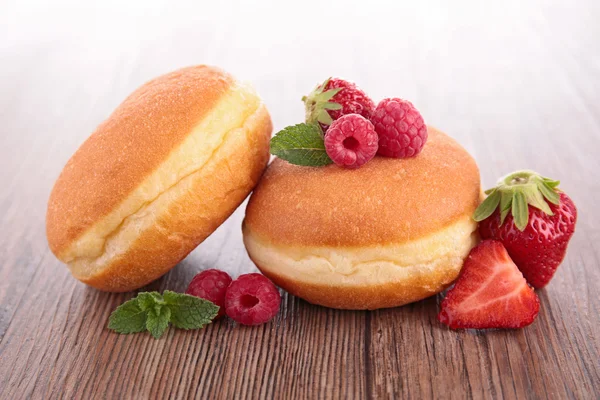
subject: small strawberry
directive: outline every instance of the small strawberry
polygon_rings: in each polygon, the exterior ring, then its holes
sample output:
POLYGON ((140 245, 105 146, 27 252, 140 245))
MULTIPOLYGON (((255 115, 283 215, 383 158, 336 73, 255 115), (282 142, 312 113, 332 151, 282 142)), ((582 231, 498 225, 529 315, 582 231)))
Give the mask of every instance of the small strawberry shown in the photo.
POLYGON ((306 108, 306 123, 319 123, 324 133, 331 123, 344 115, 353 114, 359 114, 368 119, 370 119, 375 108, 374 102, 359 88, 354 83, 338 78, 330 78, 316 87, 309 95, 302 98, 306 108))
POLYGON ((465 262, 460 275, 453 288, 449 290, 441 305, 441 309, 437 320, 453 329, 521 328, 532 323, 539 312, 539 299, 532 289, 528 285, 522 274, 510 258, 501 242, 493 240, 485 240, 472 250, 465 262))
POLYGON ((548 284, 565 256, 569 241, 574 232, 577 216, 577 210, 572 200, 564 193, 557 189, 559 182, 542 176, 532 171, 525 170, 514 172, 501 179, 496 187, 486 191, 487 197, 475 211, 474 219, 480 222, 479 232, 483 239, 494 239, 502 242, 513 260, 530 284, 536 288, 541 288, 548 284))

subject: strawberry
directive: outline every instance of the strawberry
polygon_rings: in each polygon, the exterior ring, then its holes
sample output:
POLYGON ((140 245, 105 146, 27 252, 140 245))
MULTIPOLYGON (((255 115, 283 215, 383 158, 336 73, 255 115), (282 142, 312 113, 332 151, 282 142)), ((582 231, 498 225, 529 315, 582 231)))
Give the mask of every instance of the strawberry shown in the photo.
POLYGON ((533 322, 539 311, 539 299, 532 289, 528 285, 522 274, 510 258, 501 242, 493 240, 485 240, 472 250, 465 262, 460 275, 453 288, 449 290, 441 305, 441 309, 437 320, 453 329, 519 328, 529 325, 533 322))
POLYGON ((302 100, 305 104, 306 112, 306 123, 319 123, 323 132, 326 132, 329 126, 334 121, 345 115, 352 114, 357 114, 362 115, 365 119, 370 119, 375 108, 374 102, 359 88, 354 83, 338 78, 329 78, 319 85, 308 95, 303 97, 302 100))
POLYGON ((501 179, 496 187, 485 192, 489 195, 475 212, 474 219, 480 222, 479 232, 483 239, 494 239, 502 242, 513 260, 528 282, 535 288, 541 288, 547 285, 565 256, 569 241, 574 232, 577 218, 577 209, 568 195, 557 189, 559 182, 542 176, 532 171, 518 171, 501 179))

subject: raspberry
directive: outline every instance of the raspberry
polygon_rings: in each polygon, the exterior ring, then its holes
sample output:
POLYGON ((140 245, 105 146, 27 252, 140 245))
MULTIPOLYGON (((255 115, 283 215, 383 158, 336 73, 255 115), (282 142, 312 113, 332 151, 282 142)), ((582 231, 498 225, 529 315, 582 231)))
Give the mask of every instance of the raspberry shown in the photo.
POLYGON ((331 117, 335 120, 339 119, 341 116, 351 114, 359 114, 368 119, 370 119, 375 107, 374 102, 359 88, 354 83, 338 78, 331 78, 328 82, 324 89, 326 91, 338 88, 343 88, 329 101, 340 104, 343 107, 339 110, 327 110, 331 117))
POLYGON ((243 274, 229 286, 225 298, 225 310, 227 315, 237 322, 246 325, 258 325, 269 321, 276 315, 280 307, 281 297, 275 285, 266 277, 258 273, 243 274))
POLYGON ((389 98, 381 101, 378 105, 371 119, 376 131, 379 136, 379 145, 378 154, 389 157, 400 158, 404 158, 416 156, 423 149, 428 137, 427 128, 421 115, 411 103, 405 100, 397 98, 389 98))
POLYGON ((197 274, 190 283, 185 293, 191 295, 208 300, 220 307, 217 317, 218 318, 225 314, 225 298, 227 290, 233 279, 226 272, 215 269, 208 269, 197 274))
POLYGON ((349 168, 358 168, 373 158, 377 152, 378 146, 378 138, 372 123, 359 114, 349 114, 341 117, 333 122, 328 130, 324 140, 326 151, 330 158, 338 165, 349 168))

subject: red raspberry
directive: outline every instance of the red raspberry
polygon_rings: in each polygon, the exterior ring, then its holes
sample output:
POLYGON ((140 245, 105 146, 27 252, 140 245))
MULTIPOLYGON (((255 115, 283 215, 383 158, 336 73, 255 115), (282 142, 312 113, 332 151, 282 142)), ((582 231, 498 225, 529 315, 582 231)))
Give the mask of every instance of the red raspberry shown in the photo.
POLYGON ((226 272, 215 269, 208 269, 196 275, 190 283, 185 293, 191 295, 208 300, 220 307, 217 317, 218 318, 225 314, 225 298, 227 290, 233 279, 226 272))
POLYGON ((324 139, 326 151, 330 158, 339 166, 350 168, 358 168, 373 158, 377 152, 378 146, 378 137, 375 131, 372 123, 359 114, 349 114, 341 117, 333 122, 330 126, 324 139))
POLYGON ((338 88, 343 88, 330 101, 341 105, 343 109, 337 110, 328 110, 329 115, 335 120, 339 119, 341 116, 351 114, 359 114, 368 119, 370 119, 375 107, 374 102, 359 88, 354 83, 338 78, 331 78, 323 90, 326 91, 338 88))
POLYGON ((379 136, 379 145, 378 154, 389 157, 400 158, 404 158, 416 156, 422 149, 427 141, 428 135, 427 128, 421 115, 411 103, 405 100, 397 98, 389 98, 381 101, 378 105, 371 119, 376 131, 379 136))
POLYGON ((276 315, 280 307, 281 297, 275 285, 266 277, 258 273, 243 274, 229 286, 225 298, 225 309, 228 316, 237 322, 246 325, 258 325, 269 321, 276 315))

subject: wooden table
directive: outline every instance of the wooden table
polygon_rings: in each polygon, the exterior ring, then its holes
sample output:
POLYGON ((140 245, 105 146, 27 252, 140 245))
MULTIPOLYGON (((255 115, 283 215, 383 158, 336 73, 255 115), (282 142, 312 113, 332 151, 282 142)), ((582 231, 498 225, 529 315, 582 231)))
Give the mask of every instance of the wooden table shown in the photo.
MULTIPOLYGON (((593 0, 550 5, 534 2, 502 2, 486 8, 478 2, 397 6, 306 3, 292 7, 284 2, 260 5, 250 2, 174 5, 165 0, 134 5, 104 2, 95 7, 63 1, 33 5, 10 1, 0 7, 0 393, 2 399, 33 398, 348 398, 600 398, 600 215, 598 203, 600 198, 600 3, 593 0), (519 168, 530 168, 560 180, 578 205, 580 217, 567 257, 549 287, 539 291, 541 311, 533 326, 517 331, 450 331, 435 321, 441 295, 401 308, 364 312, 341 311, 314 306, 284 293, 280 314, 271 322, 259 327, 244 327, 222 319, 203 330, 186 332, 172 329, 159 341, 146 334, 120 336, 105 329, 110 311, 134 294, 103 294, 76 281, 48 249, 43 226, 49 190, 62 167, 81 142, 134 88, 155 76, 185 65, 214 63, 255 84, 270 109, 276 130, 303 119, 300 97, 326 76, 337 75, 354 79, 376 99, 394 95, 411 99, 421 110, 427 122, 445 130, 465 146, 478 161, 484 186, 492 185, 499 176, 519 168)), ((183 290, 200 269, 218 267, 234 275, 255 270, 240 240, 244 206, 183 262, 144 290, 183 290)))

